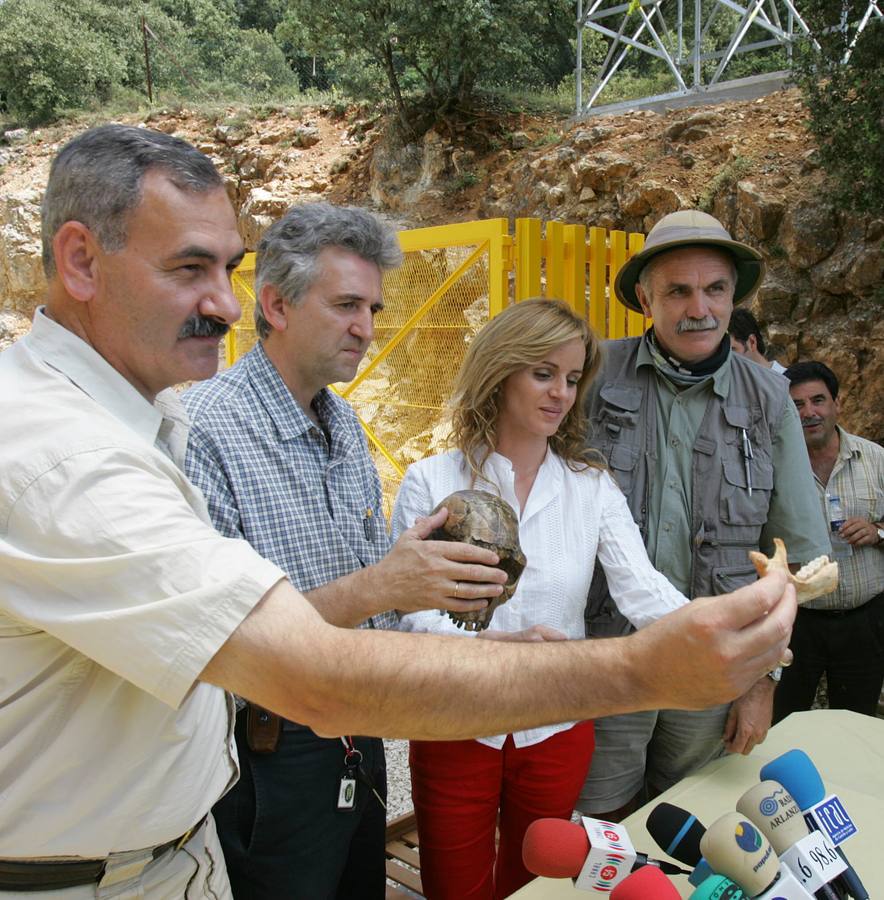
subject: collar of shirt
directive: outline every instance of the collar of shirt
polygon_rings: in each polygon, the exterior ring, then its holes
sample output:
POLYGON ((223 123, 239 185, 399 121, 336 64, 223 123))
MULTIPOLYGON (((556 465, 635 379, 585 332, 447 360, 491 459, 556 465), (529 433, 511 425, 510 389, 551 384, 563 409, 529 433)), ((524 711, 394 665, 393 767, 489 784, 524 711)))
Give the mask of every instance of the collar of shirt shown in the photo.
MULTIPOLYGON (((731 360, 732 354, 728 354, 725 362, 711 375, 713 391, 722 399, 727 398, 730 387, 731 371, 731 360)), ((636 361, 636 371, 643 366, 649 366, 656 372, 652 355, 646 345, 646 340, 640 338, 636 361)), ((700 383, 706 385, 708 380, 700 383)))
MULTIPOLYGON (((281 440, 296 440, 317 427, 295 399, 276 368, 266 354, 260 341, 244 360, 249 377, 281 440)), ((329 388, 323 388, 315 395, 312 404, 333 446, 342 433, 337 427, 339 411, 336 399, 329 388)))
POLYGON ((858 457, 862 456, 862 448, 853 435, 847 432, 840 426, 836 425, 836 429, 839 436, 839 450, 836 464, 845 462, 854 457, 858 457))
POLYGON ((186 435, 182 444, 182 428, 186 433, 187 417, 174 391, 167 389, 158 394, 154 404, 149 403, 128 381, 85 341, 50 318, 42 306, 37 309, 30 333, 24 338, 30 350, 48 366, 60 372, 85 393, 150 444, 156 444, 159 438, 166 446, 175 462, 181 466, 186 435))
POLYGON ((515 494, 515 475, 512 463, 509 459, 497 452, 491 453, 485 463, 485 470, 489 477, 477 483, 477 487, 499 495, 517 511, 521 525, 543 509, 559 495, 563 482, 562 461, 548 449, 536 476, 524 510, 520 510, 520 506, 515 494))

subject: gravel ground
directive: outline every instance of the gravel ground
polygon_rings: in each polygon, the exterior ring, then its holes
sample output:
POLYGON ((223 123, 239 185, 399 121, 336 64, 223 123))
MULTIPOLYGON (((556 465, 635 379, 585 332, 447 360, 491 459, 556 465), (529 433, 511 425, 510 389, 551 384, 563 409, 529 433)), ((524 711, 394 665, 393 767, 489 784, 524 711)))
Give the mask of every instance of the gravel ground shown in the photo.
POLYGON ((410 774, 408 763, 408 740, 384 740, 386 756, 388 788, 387 811, 387 822, 412 809, 410 774))

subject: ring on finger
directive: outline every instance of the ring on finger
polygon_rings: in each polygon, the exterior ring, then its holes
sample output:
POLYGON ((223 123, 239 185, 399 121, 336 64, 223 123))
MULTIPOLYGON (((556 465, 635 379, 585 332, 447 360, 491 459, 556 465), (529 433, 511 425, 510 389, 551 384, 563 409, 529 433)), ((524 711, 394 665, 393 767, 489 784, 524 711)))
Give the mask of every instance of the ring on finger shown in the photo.
POLYGON ((454 595, 454 599, 459 599, 459 596, 460 582, 458 581, 455 582, 454 595))

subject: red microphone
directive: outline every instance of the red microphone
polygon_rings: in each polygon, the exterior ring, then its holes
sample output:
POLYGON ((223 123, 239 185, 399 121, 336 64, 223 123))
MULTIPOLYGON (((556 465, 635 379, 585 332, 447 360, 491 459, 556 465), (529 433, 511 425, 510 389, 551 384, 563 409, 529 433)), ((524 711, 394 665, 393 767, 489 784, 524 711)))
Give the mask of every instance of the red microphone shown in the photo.
POLYGON ((610 895, 611 900, 681 900, 681 895, 663 872, 658 869, 645 866, 634 872, 614 887, 610 895))
POLYGON ((623 825, 583 817, 579 825, 563 819, 543 818, 530 823, 524 836, 522 853, 524 865, 532 874, 549 878, 572 878, 576 889, 607 893, 634 871, 647 868, 670 874, 690 874, 686 870, 667 862, 651 859, 646 855, 635 850, 623 825))
POLYGON ((523 839, 522 857, 525 868, 531 873, 550 878, 566 878, 575 877, 579 874, 590 851, 590 841, 585 829, 563 819, 544 818, 530 822, 523 839))

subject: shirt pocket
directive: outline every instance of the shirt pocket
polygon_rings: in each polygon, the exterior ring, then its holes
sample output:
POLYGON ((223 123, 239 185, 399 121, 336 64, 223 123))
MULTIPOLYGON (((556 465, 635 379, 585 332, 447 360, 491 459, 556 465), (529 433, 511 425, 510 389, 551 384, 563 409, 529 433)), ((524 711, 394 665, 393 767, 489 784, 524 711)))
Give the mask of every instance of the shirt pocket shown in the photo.
POLYGON ((842 501, 845 505, 845 510, 847 518, 855 516, 871 522, 878 522, 884 519, 884 492, 878 492, 876 496, 870 496, 869 491, 862 491, 854 497, 842 497, 842 501))

